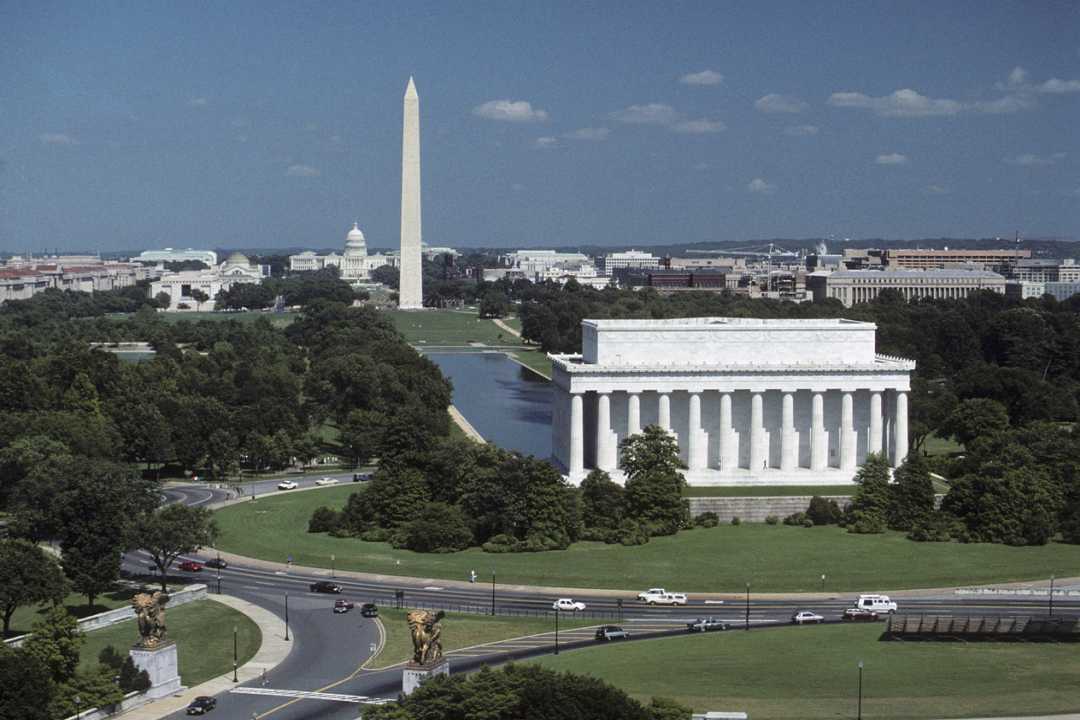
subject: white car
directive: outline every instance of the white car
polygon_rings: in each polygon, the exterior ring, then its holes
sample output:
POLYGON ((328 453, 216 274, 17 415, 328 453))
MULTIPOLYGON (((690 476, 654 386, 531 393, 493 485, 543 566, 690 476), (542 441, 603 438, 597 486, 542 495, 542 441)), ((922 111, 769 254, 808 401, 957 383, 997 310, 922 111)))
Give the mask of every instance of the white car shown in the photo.
POLYGON ((315 481, 315 485, 324 486, 335 484, 339 481, 335 478, 329 477, 324 477, 315 481))
POLYGON ((586 606, 584 603, 575 601, 569 598, 559 598, 553 604, 553 609, 561 611, 581 611, 585 610, 586 606))
POLYGON ((286 480, 281 482, 276 487, 280 490, 290 490, 298 488, 299 486, 297 482, 290 480, 286 480))
POLYGON ((794 624, 815 624, 824 622, 824 617, 811 611, 803 610, 793 614, 791 621, 794 624))
POLYGON ((683 593, 663 593, 665 594, 649 596, 646 601, 648 605, 670 605, 674 606, 687 604, 687 596, 683 593))
POLYGON ((663 588, 651 588, 638 594, 637 599, 646 602, 652 597, 667 595, 667 591, 663 588))

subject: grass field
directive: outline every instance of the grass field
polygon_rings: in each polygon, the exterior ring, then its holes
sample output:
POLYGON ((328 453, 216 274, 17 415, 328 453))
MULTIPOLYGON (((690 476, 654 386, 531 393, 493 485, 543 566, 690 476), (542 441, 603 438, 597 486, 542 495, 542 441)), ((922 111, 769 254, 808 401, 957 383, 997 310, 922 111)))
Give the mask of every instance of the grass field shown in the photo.
MULTIPOLYGON (((120 588, 96 597, 94 606, 88 606, 86 596, 72 593, 66 597, 63 603, 70 613, 77 618, 82 618, 109 610, 128 605, 131 598, 135 591, 127 588, 120 588)), ((30 632, 33 623, 40 618, 50 605, 46 604, 37 606, 23 606, 18 608, 12 616, 10 636, 14 636, 30 632)))
MULTIPOLYGON (((202 600, 167 610, 168 636, 177 643, 180 673, 183 683, 190 687, 231 671, 233 666, 233 627, 237 628, 237 640, 239 664, 243 664, 257 652, 261 644, 261 633, 257 625, 243 614, 227 606, 212 600, 202 600)), ((87 669, 97 665, 97 656, 105 646, 112 645, 123 655, 139 638, 135 620, 130 620, 86 634, 86 641, 80 652, 80 668, 87 669)))
MULTIPOLYGON (((553 620, 547 618, 499 617, 460 613, 447 613, 442 640, 444 652, 465 647, 523 636, 553 631, 553 620)), ((369 668, 381 668, 409 660, 413 652, 412 643, 406 620, 407 610, 380 609, 380 616, 387 633, 386 646, 369 668)), ((560 628, 567 629, 597 624, 596 620, 575 620, 563 614, 560 623, 560 628)))
POLYGON ((391 317, 398 329, 409 343, 428 345, 464 346, 476 342, 493 345, 521 346, 520 339, 499 328, 488 319, 479 319, 475 312, 462 312, 447 310, 434 310, 419 312, 397 311, 386 311, 391 317))
POLYGON ((538 349, 528 350, 514 351, 510 353, 517 360, 531 369, 550 379, 552 375, 552 365, 550 360, 547 355, 538 349))
POLYGON ((687 487, 682 494, 686 497, 748 497, 811 496, 815 495, 826 496, 836 495, 845 496, 853 495, 856 485, 838 485, 836 486, 756 486, 734 487, 687 487))
POLYGON ((929 455, 948 455, 965 451, 964 447, 950 438, 944 438, 940 437, 935 434, 931 434, 924 439, 923 448, 929 455))
POLYGON ((698 710, 746 711, 753 720, 781 719, 855 718, 856 712, 859 660, 863 661, 863 717, 899 719, 1054 713, 1080 710, 1080 654, 1069 644, 880 642, 881 624, 856 626, 818 626, 692 636, 576 650, 536 661, 549 668, 597 676, 646 701, 653 695, 673 697, 698 710))
POLYGON ((755 592, 820 591, 820 574, 828 575, 827 590, 849 592, 1042 579, 1073 572, 1080 564, 1080 546, 1055 543, 1039 547, 1009 547, 1004 545, 911 542, 897 532, 870 536, 849 534, 837 527, 806 528, 748 523, 687 531, 671 537, 655 538, 645 546, 631 547, 580 542, 566 551, 520 554, 488 554, 476 548, 452 554, 420 554, 376 543, 305 532, 312 510, 321 505, 342 507, 353 487, 337 487, 239 504, 215 512, 221 532, 218 548, 239 554, 283 563, 290 553, 297 564, 328 568, 330 554, 336 554, 337 568, 375 573, 464 580, 473 568, 484 578, 494 569, 498 582, 571 587, 621 588, 635 591, 655 585, 687 592, 735 592, 749 580, 755 592))

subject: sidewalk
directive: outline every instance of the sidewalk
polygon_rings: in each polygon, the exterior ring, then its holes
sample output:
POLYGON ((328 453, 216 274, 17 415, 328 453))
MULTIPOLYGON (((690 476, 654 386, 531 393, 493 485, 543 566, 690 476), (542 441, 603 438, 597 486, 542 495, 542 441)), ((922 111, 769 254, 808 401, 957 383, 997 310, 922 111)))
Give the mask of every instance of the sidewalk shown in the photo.
POLYGON ((254 657, 237 670, 238 683, 232 683, 232 672, 207 681, 195 687, 187 689, 178 694, 157 700, 122 714, 124 718, 131 720, 156 720, 183 709, 197 696, 212 696, 227 692, 236 685, 258 678, 265 672, 269 672, 285 659, 293 644, 285 642, 280 632, 283 625, 282 620, 272 613, 254 604, 227 595, 215 595, 213 599, 245 614, 258 625, 262 635, 260 648, 254 657))

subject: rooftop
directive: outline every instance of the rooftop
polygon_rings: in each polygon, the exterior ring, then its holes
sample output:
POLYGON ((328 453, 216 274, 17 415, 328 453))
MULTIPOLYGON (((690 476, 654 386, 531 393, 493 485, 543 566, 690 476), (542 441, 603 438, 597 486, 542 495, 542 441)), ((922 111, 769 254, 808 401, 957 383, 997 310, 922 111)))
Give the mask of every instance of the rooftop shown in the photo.
POLYGON ((880 277, 905 278, 926 277, 938 279, 970 279, 974 278, 993 279, 1004 279, 1000 274, 989 271, 971 269, 951 268, 949 269, 902 269, 876 270, 872 269, 864 270, 842 270, 833 272, 830 277, 835 278, 853 278, 880 277))

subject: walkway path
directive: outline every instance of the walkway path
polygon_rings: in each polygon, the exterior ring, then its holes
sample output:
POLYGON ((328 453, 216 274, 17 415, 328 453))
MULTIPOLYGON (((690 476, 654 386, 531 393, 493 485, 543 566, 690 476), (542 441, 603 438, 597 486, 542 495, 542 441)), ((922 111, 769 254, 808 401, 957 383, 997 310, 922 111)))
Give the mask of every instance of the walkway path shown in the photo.
POLYGON ((292 646, 290 642, 285 641, 281 632, 283 625, 281 619, 267 610, 246 601, 227 595, 215 595, 213 599, 245 614, 258 625, 261 633, 261 645, 255 656, 237 670, 238 683, 232 683, 232 671, 179 693, 147 704, 123 714, 124 718, 131 720, 157 720, 185 708, 196 696, 214 696, 227 692, 238 684, 254 680, 273 669, 287 657, 292 646))
POLYGON ((492 318, 493 323, 501 329, 515 336, 516 337, 521 338, 521 333, 510 326, 501 320, 497 318, 492 318))
POLYGON ((464 432, 467 437, 481 443, 486 442, 484 438, 455 406, 449 405, 448 411, 452 421, 464 432))

